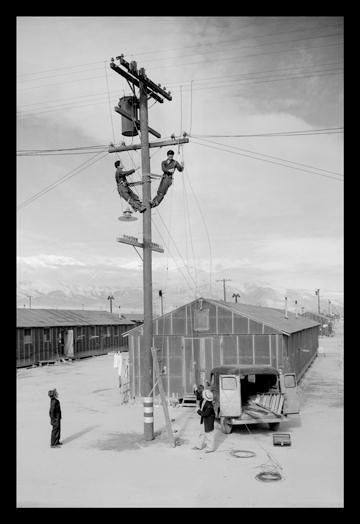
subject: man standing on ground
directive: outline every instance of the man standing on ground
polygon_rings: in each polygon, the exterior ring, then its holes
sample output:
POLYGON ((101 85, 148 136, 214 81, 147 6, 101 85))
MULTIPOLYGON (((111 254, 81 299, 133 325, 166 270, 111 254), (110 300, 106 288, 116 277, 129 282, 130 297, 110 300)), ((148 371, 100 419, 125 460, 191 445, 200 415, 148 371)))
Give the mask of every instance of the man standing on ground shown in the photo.
POLYGON ((51 441, 51 448, 56 448, 62 445, 62 442, 60 442, 61 424, 61 410, 60 403, 58 399, 58 393, 56 389, 48 391, 48 395, 50 398, 50 408, 49 412, 50 420, 52 426, 51 441))
POLYGON ((204 424, 204 429, 200 432, 199 436, 198 445, 191 449, 200 450, 207 446, 205 453, 209 453, 214 451, 214 441, 215 433, 214 429, 215 413, 213 406, 213 393, 208 389, 203 390, 203 401, 201 402, 199 410, 196 412, 201 416, 200 424, 204 424))

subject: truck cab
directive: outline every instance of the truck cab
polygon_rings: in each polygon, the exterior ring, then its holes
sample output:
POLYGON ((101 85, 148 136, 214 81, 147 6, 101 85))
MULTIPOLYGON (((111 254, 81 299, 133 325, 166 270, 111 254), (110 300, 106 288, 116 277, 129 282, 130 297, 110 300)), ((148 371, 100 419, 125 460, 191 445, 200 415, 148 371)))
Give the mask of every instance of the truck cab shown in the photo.
POLYGON ((212 369, 210 376, 210 387, 214 396, 214 408, 216 417, 220 419, 221 430, 225 433, 230 433, 233 425, 268 423, 271 430, 277 430, 281 422, 288 414, 299 414, 299 399, 295 373, 283 373, 275 368, 267 365, 236 365, 234 366, 220 366, 212 369))

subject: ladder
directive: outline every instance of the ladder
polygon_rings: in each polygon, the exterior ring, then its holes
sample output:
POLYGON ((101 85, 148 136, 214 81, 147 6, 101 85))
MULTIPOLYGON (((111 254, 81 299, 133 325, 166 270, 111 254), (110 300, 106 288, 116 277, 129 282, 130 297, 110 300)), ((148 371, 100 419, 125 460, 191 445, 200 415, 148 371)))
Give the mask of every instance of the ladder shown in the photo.
POLYGON ((280 415, 283 406, 284 400, 284 395, 280 393, 267 393, 263 394, 258 394, 255 400, 255 404, 266 409, 267 410, 277 415, 280 415))

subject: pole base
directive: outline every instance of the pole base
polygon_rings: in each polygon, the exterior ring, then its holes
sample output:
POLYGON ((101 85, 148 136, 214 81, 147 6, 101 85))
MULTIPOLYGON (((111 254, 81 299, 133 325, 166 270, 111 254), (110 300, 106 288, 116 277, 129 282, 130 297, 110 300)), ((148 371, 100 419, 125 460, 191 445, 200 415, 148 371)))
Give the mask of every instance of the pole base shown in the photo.
POLYGON ((145 441, 149 441, 154 440, 154 430, 153 423, 144 423, 144 435, 145 441))

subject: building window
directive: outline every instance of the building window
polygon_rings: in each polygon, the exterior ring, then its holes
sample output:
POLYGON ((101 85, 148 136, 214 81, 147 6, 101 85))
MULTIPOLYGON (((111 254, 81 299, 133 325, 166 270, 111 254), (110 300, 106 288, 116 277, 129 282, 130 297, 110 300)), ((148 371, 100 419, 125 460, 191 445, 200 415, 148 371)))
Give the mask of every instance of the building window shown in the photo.
POLYGON ((103 326, 102 329, 102 335, 105 337, 110 337, 111 335, 110 326, 103 326))
POLYGON ((296 384, 294 375, 285 375, 284 379, 284 383, 286 388, 291 388, 296 387, 296 384))
POLYGON ((30 344, 32 343, 31 334, 31 329, 24 329, 24 344, 30 344))
POLYGON ((119 333, 119 326, 115 325, 113 329, 114 329, 114 334, 116 337, 119 333))
POLYGON ((221 382, 221 389, 224 390, 236 390, 237 388, 237 382, 235 378, 233 377, 222 377, 221 382))
POLYGON ((49 330, 48 328, 43 330, 44 338, 44 342, 49 342, 50 340, 50 328, 49 330))
POLYGON ((195 310, 194 313, 194 330, 201 331, 205 331, 209 330, 209 309, 204 309, 200 310, 195 310))

